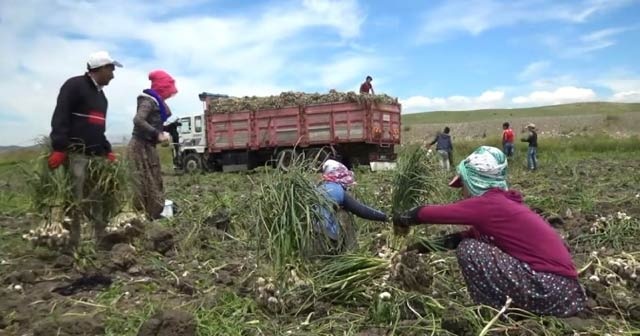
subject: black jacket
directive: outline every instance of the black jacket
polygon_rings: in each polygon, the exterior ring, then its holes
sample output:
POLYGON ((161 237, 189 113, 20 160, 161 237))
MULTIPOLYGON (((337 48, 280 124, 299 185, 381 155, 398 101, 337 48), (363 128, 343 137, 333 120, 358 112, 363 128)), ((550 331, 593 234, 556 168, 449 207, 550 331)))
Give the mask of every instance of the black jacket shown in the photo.
POLYGON ((105 155, 111 152, 111 145, 105 136, 107 111, 108 103, 103 91, 98 89, 89 75, 85 75, 69 78, 62 86, 59 93, 56 106, 51 121, 52 129, 50 135, 51 143, 54 150, 64 152, 69 151, 81 153, 88 155, 105 155))
POLYGON ((536 131, 530 131, 530 132, 527 138, 523 138, 522 141, 523 142, 527 142, 530 144, 527 146, 532 147, 538 147, 538 143, 537 139, 538 139, 536 131))

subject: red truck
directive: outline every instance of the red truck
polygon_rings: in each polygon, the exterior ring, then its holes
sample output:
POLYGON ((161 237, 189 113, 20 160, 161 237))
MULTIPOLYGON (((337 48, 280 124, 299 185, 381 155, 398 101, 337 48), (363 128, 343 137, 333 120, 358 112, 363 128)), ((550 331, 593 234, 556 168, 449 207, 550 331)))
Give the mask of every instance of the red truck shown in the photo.
POLYGON ((212 111, 211 102, 215 99, 226 99, 225 96, 202 93, 199 97, 204 103, 204 114, 180 119, 179 133, 181 138, 176 163, 182 171, 191 172, 200 170, 223 171, 248 170, 268 164, 274 167, 286 168, 293 158, 300 155, 322 161, 331 156, 341 161, 350 167, 357 165, 369 165, 373 166, 395 161, 394 146, 400 144, 400 123, 401 105, 397 103, 387 104, 366 100, 362 103, 348 102, 340 102, 267 109, 220 112, 212 111))

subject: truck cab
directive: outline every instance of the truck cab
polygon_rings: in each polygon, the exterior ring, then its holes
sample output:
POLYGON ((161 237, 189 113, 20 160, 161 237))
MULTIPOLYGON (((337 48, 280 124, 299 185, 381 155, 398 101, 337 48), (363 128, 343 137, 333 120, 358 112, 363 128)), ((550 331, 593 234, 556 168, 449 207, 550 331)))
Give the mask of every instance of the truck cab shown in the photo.
POLYGON ((190 173, 203 169, 203 156, 206 151, 206 129, 204 119, 204 114, 191 116, 179 118, 180 125, 178 128, 179 138, 180 136, 179 146, 176 154, 178 159, 175 161, 179 163, 176 168, 190 173))

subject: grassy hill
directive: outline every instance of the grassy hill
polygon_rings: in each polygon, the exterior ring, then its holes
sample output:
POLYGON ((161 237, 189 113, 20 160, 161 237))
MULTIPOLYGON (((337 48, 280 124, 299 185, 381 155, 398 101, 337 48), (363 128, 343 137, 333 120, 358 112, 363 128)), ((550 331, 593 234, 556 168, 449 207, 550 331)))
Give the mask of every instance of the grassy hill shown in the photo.
POLYGON ((404 114, 401 121, 406 125, 432 123, 451 123, 468 122, 492 120, 506 120, 514 118, 535 117, 571 116, 588 115, 608 115, 615 116, 627 113, 640 112, 640 103, 621 103, 599 102, 591 102, 587 103, 575 103, 559 105, 525 108, 503 109, 490 109, 459 111, 441 111, 404 114))

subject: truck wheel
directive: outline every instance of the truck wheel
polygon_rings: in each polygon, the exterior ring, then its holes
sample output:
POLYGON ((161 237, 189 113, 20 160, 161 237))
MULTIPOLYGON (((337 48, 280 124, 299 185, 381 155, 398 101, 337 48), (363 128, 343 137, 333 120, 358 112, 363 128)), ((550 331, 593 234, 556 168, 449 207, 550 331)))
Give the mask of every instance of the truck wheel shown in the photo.
POLYGON ((183 163, 185 173, 190 173, 190 174, 194 173, 199 172, 202 170, 202 160, 200 156, 200 155, 191 153, 186 156, 185 157, 183 163))
POLYGON ((308 150, 306 155, 313 170, 320 170, 323 164, 327 159, 331 157, 331 151, 324 147, 320 148, 315 148, 308 150))
POLYGON ((295 160, 296 156, 295 152, 292 150, 288 149, 282 151, 278 153, 277 158, 277 165, 278 169, 285 171, 288 171, 289 168, 295 160))

